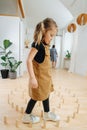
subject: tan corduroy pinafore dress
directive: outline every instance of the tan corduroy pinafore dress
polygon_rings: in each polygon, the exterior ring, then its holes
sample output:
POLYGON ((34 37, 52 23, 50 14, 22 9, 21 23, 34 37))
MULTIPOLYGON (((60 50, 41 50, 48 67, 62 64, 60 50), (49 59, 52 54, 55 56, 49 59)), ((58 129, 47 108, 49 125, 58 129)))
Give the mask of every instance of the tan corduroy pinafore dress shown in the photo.
POLYGON ((38 84, 38 88, 34 89, 36 88, 32 88, 29 84, 29 93, 30 97, 34 100, 40 100, 38 101, 43 100, 44 100, 48 98, 50 94, 51 91, 52 93, 53 89, 54 91, 51 77, 51 69, 50 56, 50 52, 49 47, 48 45, 44 45, 45 49, 45 58, 43 62, 41 63, 39 63, 34 60, 33 61, 33 67, 34 71, 38 84))

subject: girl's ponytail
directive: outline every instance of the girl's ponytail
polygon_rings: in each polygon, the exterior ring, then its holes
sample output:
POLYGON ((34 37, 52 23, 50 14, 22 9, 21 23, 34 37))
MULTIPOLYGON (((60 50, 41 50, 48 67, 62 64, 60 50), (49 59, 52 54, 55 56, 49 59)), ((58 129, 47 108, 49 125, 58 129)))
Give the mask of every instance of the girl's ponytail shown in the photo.
POLYGON ((44 33, 44 26, 43 22, 39 22, 41 23, 37 24, 34 34, 34 41, 39 44, 40 44, 41 41, 44 33))

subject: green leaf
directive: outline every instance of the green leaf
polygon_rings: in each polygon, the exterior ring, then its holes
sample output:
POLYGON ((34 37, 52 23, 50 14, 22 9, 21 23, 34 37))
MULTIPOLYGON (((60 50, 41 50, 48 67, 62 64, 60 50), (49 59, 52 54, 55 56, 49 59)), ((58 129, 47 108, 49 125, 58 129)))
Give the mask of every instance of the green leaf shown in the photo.
POLYGON ((8 57, 8 61, 10 59, 11 60, 15 59, 13 58, 15 57, 8 57))
POLYGON ((5 67, 7 66, 7 63, 2 62, 1 65, 5 67))
POLYGON ((14 56, 13 58, 8 60, 9 61, 10 71, 15 72, 18 67, 22 62, 23 61, 19 61, 15 60, 14 56))
POLYGON ((6 62, 6 56, 2 56, 1 59, 6 62))
POLYGON ((66 58, 70 59, 71 58, 71 54, 67 49, 67 52, 65 56, 66 56, 66 58))
POLYGON ((4 40, 3 43, 5 49, 6 49, 12 45, 12 44, 13 43, 8 40, 4 40))
POLYGON ((9 60, 8 59, 9 63, 11 69, 13 66, 12 62, 9 60))
POLYGON ((8 57, 8 55, 12 54, 12 52, 10 51, 6 53, 6 57, 8 57))

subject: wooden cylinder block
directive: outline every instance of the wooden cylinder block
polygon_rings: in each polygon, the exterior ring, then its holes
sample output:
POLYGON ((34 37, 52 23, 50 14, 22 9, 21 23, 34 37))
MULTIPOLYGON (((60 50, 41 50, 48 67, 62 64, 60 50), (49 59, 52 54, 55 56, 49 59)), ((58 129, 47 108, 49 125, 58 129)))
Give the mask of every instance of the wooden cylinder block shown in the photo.
POLYGON ((16 127, 19 128, 19 120, 16 120, 16 127))
POLYGON ((4 124, 7 125, 8 123, 8 117, 6 116, 4 116, 4 124))
POLYGON ((21 108, 21 112, 23 115, 24 111, 24 108, 22 106, 21 108))
POLYGON ((46 120, 43 120, 43 123, 42 128, 46 129, 46 120))
POLYGON ((56 127, 59 127, 60 123, 60 121, 57 121, 56 123, 56 127))
POLYGON ((69 115, 67 118, 67 123, 69 123, 70 119, 69 115))
POLYGON ((76 113, 74 111, 72 118, 74 119, 76 115, 76 113))
POLYGON ((32 128, 32 123, 30 123, 29 122, 28 127, 32 128))
POLYGON ((20 106, 16 105, 16 111, 19 111, 19 107, 20 106))
POLYGON ((12 101, 11 105, 13 109, 14 107, 14 103, 12 101))

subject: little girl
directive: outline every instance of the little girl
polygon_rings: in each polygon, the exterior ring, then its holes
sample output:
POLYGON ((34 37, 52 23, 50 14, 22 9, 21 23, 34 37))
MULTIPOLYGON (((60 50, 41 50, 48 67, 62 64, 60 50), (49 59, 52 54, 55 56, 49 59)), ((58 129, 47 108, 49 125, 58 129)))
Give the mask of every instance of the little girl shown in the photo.
POLYGON ((49 46, 51 41, 56 34, 57 32, 57 25, 55 21, 51 18, 46 18, 41 22, 37 24, 34 34, 34 42, 32 43, 32 47, 28 56, 27 62, 27 66, 29 74, 29 94, 31 98, 29 102, 28 103, 25 113, 22 119, 23 123, 28 123, 33 122, 31 123, 36 123, 40 121, 40 119, 39 117, 32 114, 32 111, 37 101, 42 101, 43 105, 44 112, 43 119, 46 120, 56 121, 60 119, 60 117, 52 112, 50 112, 49 101, 50 92, 52 92, 54 90, 53 87, 51 75, 51 70, 50 55, 50 51, 49 46))

